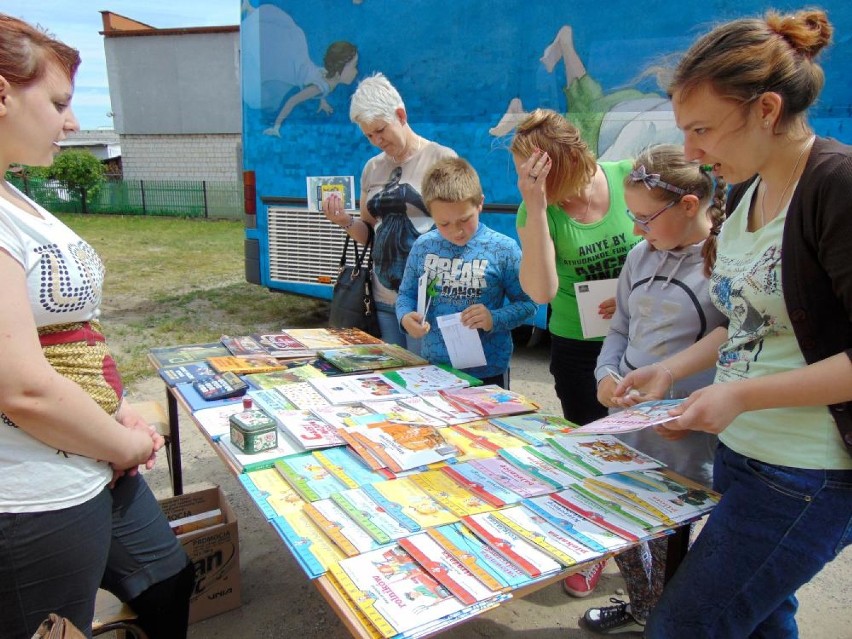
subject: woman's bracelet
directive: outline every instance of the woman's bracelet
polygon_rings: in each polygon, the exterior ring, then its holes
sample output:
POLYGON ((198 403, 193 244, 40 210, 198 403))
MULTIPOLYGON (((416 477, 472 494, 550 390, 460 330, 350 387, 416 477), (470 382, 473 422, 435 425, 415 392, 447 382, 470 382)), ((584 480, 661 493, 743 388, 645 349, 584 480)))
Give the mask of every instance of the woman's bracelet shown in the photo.
POLYGON ((660 362, 657 362, 652 365, 657 366, 661 368, 668 374, 670 381, 669 398, 673 398, 674 377, 672 371, 667 367, 660 362))
POLYGON ((354 225, 355 221, 355 220, 354 216, 347 216, 349 217, 349 221, 348 222, 345 226, 340 226, 343 230, 347 231, 354 225))

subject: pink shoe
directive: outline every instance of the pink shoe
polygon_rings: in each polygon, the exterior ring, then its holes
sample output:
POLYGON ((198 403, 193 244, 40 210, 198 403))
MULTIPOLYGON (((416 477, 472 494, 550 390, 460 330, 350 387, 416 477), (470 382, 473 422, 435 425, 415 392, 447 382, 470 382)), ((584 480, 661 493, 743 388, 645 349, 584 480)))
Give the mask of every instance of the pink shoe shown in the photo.
POLYGON ((606 565, 606 560, 590 565, 585 569, 566 577, 563 581, 563 590, 569 595, 576 598, 582 598, 587 596, 593 592, 597 585, 601 575, 606 565))

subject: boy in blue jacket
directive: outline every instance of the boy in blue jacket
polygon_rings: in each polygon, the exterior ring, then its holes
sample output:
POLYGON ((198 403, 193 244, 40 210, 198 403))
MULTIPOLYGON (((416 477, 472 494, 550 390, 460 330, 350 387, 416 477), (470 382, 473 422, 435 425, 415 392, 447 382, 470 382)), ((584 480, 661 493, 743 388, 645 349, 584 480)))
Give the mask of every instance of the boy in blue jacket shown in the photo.
POLYGON ((436 162, 423 177, 421 194, 436 227, 416 240, 408 257, 396 305, 396 312, 402 328, 412 337, 422 338, 421 355, 432 363, 451 363, 440 329, 430 330, 437 317, 461 312, 462 324, 479 332, 486 359, 486 365, 463 370, 486 383, 509 387, 508 369, 513 346, 510 330, 533 318, 538 306, 521 289, 517 273, 521 256, 519 245, 512 239, 492 230, 478 221, 484 199, 478 175, 468 162, 460 158, 447 158, 436 162), (424 318, 416 311, 419 278, 425 273, 430 286, 430 301, 424 318))

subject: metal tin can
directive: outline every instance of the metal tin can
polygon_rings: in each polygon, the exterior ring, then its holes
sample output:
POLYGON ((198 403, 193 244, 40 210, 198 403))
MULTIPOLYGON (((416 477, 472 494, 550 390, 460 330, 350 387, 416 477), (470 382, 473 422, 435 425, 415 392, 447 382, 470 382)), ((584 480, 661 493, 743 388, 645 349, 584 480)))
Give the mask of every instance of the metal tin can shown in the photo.
POLYGON ((275 420, 262 410, 258 409, 251 409, 231 415, 229 419, 231 441, 238 449, 247 454, 253 454, 277 447, 277 425, 275 420))

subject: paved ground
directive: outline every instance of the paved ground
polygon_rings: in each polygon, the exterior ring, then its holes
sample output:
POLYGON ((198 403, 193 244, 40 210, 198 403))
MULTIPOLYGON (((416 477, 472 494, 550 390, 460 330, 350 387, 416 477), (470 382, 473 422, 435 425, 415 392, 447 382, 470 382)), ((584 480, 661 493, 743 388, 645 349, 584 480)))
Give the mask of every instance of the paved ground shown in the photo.
MULTIPOLYGON (((239 519, 243 604, 241 608, 195 624, 190 628, 189 639, 231 639, 239 637, 296 637, 300 639, 334 639, 348 637, 347 631, 284 547, 276 534, 206 442, 191 425, 189 417, 182 417, 183 466, 187 492, 213 483, 222 486, 239 519)), ((557 583, 523 599, 511 601, 442 635, 448 639, 467 639, 471 637, 549 639, 588 639, 595 636, 578 627, 577 621, 587 607, 605 605, 624 584, 611 561, 595 593, 583 601, 565 596, 557 583)), ((799 622, 802 639, 852 639, 852 613, 848 602, 852 597, 852 552, 846 551, 799 593, 801 604, 799 622)), ((548 355, 544 347, 518 349, 513 360, 512 387, 542 404, 546 409, 559 412, 547 369, 548 355)), ((163 459, 148 475, 149 482, 160 497, 170 495, 166 465, 163 459)), ((133 389, 132 399, 162 399, 163 387, 159 381, 153 380, 133 389)))

